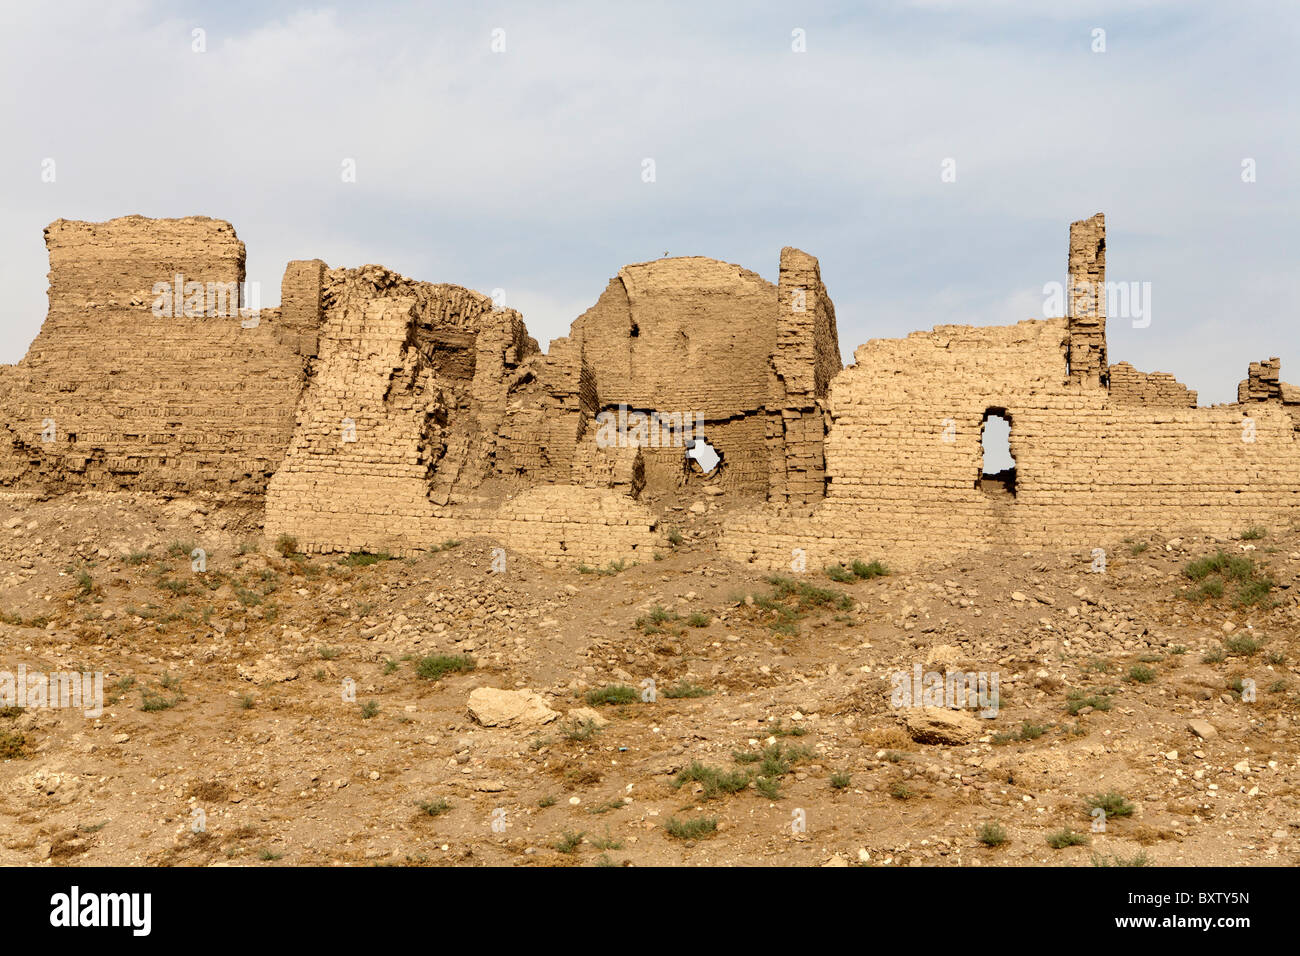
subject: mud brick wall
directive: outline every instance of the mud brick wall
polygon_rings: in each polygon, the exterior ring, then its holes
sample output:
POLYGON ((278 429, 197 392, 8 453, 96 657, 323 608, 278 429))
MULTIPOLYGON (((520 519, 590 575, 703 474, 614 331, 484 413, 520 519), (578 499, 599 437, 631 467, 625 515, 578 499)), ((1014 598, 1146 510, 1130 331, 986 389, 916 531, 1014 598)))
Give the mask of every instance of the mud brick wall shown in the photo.
POLYGON ((1280 377, 1280 358, 1274 357, 1267 360, 1249 363, 1248 378, 1238 384, 1238 402, 1262 402, 1272 400, 1280 400, 1282 396, 1280 377))
POLYGON ((312 333, 309 315, 287 324, 276 309, 261 310, 255 327, 247 327, 238 313, 238 286, 245 278, 245 249, 229 223, 204 217, 164 220, 131 216, 100 223, 58 220, 44 231, 50 258, 48 318, 23 360, 0 376, 0 482, 10 486, 125 488, 182 492, 204 491, 260 495, 288 445, 312 333), (175 309, 170 292, 155 291, 159 283, 173 285, 178 274, 196 316, 175 309), (153 305, 162 293, 174 315, 155 315, 153 305), (227 315, 204 314, 222 305, 227 315), (215 284, 210 302, 207 283, 215 284))
POLYGON ((1194 393, 1166 375, 1106 363, 1104 219, 1099 215, 1070 226, 1068 317, 984 329, 953 325, 859 346, 852 366, 840 371, 835 314, 816 259, 792 247, 782 250, 777 286, 738 266, 703 258, 667 259, 627 267, 544 355, 516 313, 467 288, 410 280, 378 265, 333 270, 317 259, 287 264, 279 309, 237 314, 245 251, 228 223, 204 218, 51 224, 50 315, 23 362, 0 368, 0 486, 57 491, 88 485, 183 493, 214 490, 265 501, 268 535, 292 534, 306 551, 418 551, 450 538, 484 536, 547 564, 598 564, 641 557, 664 545, 655 513, 637 497, 683 502, 709 483, 738 497, 768 497, 735 510, 720 539, 724 554, 776 568, 789 568, 794 547, 806 550, 810 565, 874 556, 904 567, 965 550, 1017 547, 1110 547, 1126 536, 1200 531, 1218 534, 1300 517, 1300 389, 1281 381, 1279 360, 1252 363, 1236 404, 1199 409, 1194 393), (693 472, 682 447, 598 448, 596 415, 622 405, 635 411, 704 416, 703 435, 724 457, 714 477, 693 472), (982 437, 991 414, 1009 418, 1015 468, 1006 482, 984 478, 982 437), (201 315, 156 314, 153 301, 179 275, 197 291, 201 315), (228 315, 211 315, 207 284, 223 289, 228 315))
POLYGON ((1128 363, 1122 362, 1109 367, 1109 391, 1112 402, 1118 405, 1159 405, 1175 407, 1197 407, 1197 392, 1186 388, 1170 374, 1161 372, 1145 373, 1139 371, 1128 363))
MULTIPOLYGON (((605 488, 583 488, 560 484, 529 488, 509 500, 457 506, 449 491, 458 486, 471 488, 485 476, 472 473, 483 418, 500 409, 514 363, 536 346, 524 334, 517 314, 493 312, 490 298, 459 287, 417 284, 374 266, 358 270, 333 270, 325 274, 324 311, 316 369, 297 409, 297 426, 286 459, 267 489, 266 535, 291 534, 306 551, 384 551, 405 555, 456 537, 487 536, 542 563, 602 563, 646 554, 662 543, 652 514, 632 499, 605 488), (448 348, 475 356, 472 370, 462 359, 446 362, 448 348), (462 349, 452 331, 472 336, 462 349)), ((575 430, 592 407, 594 388, 571 358, 578 353, 561 347, 552 357, 549 387, 561 413, 544 422, 549 427, 566 420, 575 430)), ((567 467, 572 468, 577 434, 567 438, 567 467)))
POLYGON ((1083 384, 1098 384, 1107 372, 1105 267, 1105 222, 1103 214, 1099 213, 1090 218, 1072 223, 1070 227, 1067 267, 1066 314, 1069 319, 1069 373, 1072 381, 1083 384))
MULTIPOLYGON (((768 494, 767 440, 763 423, 772 387, 770 361, 776 342, 777 288, 756 274, 735 265, 697 256, 628 265, 612 280, 594 307, 574 321, 571 337, 580 344, 585 363, 593 370, 600 409, 617 409, 621 403, 634 411, 704 416, 706 440, 723 454, 724 464, 717 481, 728 490, 760 496, 768 494), (753 424, 741 424, 742 419, 753 416, 753 424)), ((686 479, 685 449, 646 449, 647 487, 660 490, 681 486, 686 479)))
POLYGON ((498 475, 522 477, 535 482, 566 482, 576 467, 578 447, 592 435, 598 402, 594 373, 584 362, 580 344, 569 338, 553 339, 547 354, 532 356, 520 371, 529 386, 517 394, 512 393, 498 436, 493 466, 498 475))
POLYGON ((824 496, 826 479, 824 445, 826 425, 825 400, 831 379, 841 371, 834 307, 823 283, 817 259, 791 246, 781 251, 778 293, 777 340, 771 359, 774 387, 769 401, 766 433, 769 457, 769 499, 775 502, 810 503, 824 496))
POLYGON ((1126 536, 1158 531, 1227 534, 1249 526, 1300 517, 1300 436, 1281 402, 1250 405, 1253 433, 1243 426, 1244 406, 1189 408, 1127 405, 1113 401, 1104 387, 1070 383, 1064 364, 1072 340, 1068 320, 1059 319, 988 328, 945 326, 897 340, 873 340, 856 349, 855 362, 832 383, 826 457, 832 483, 822 504, 803 514, 773 509, 736 518, 724 530, 721 547, 730 556, 775 568, 789 568, 792 548, 807 549, 810 568, 841 560, 878 557, 904 567, 958 551, 1010 547, 1113 547, 1126 536), (1011 422, 1010 449, 1016 464, 1015 493, 992 494, 980 488, 982 422, 989 409, 1004 409, 1011 422))

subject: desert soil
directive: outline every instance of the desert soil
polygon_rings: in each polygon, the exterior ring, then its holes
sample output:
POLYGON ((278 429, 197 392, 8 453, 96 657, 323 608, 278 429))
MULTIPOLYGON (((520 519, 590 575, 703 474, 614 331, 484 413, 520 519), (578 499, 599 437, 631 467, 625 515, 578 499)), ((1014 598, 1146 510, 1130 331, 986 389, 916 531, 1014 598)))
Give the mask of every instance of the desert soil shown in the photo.
POLYGON ((1100 574, 1090 552, 988 553, 937 562, 924 570, 836 582, 819 567, 783 577, 720 559, 712 545, 726 503, 667 512, 681 542, 634 566, 576 570, 545 569, 513 555, 494 573, 492 541, 465 540, 417 557, 375 560, 294 553, 293 542, 264 542, 255 509, 138 494, 79 493, 47 498, 0 497, 0 671, 103 671, 104 713, 36 706, 0 710, 0 865, 968 865, 1293 865, 1300 862, 1300 738, 1295 727, 1300 653, 1300 528, 1267 528, 1228 539, 1152 537, 1112 543, 1100 574), (916 666, 999 674, 997 717, 892 707, 893 674, 916 666), (1247 577, 1193 599, 1188 563, 1219 552, 1252 562, 1247 577), (475 688, 535 693, 514 721, 487 727, 469 711, 475 688), (1105 832, 1095 832, 1088 800, 1111 794, 1105 832), (637 692, 622 704, 587 695, 613 684, 637 692), (1006 832, 999 846, 981 841, 981 827, 996 823, 1006 832), (1241 604, 1242 581, 1257 581, 1253 603, 1241 604), (205 571, 192 570, 192 548, 206 551, 205 571), (1051 846, 1062 830, 1077 834, 1075 845, 1051 846))

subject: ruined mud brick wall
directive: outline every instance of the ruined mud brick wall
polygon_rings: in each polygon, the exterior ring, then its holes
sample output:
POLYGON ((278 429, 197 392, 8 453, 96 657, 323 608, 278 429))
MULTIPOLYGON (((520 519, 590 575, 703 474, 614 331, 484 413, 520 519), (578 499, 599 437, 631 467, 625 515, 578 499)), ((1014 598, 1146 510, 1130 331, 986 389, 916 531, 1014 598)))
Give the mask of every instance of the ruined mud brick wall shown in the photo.
POLYGON ((832 383, 826 465, 833 478, 825 501, 805 517, 775 512, 736 519, 726 527, 721 544, 726 554, 776 568, 790 568, 792 548, 806 548, 810 569, 835 561, 876 557, 907 567, 951 552, 999 547, 1109 547, 1135 533, 1195 531, 1223 534, 1300 515, 1300 438, 1280 403, 1248 406, 1254 429, 1243 428, 1244 406, 1190 408, 1126 405, 1112 401, 1106 388, 1069 382, 1065 362, 1070 343, 1068 320, 1057 319, 990 328, 944 326, 896 340, 873 340, 858 348, 853 363, 832 383), (1004 409, 1011 423, 1010 449, 1016 465, 1015 494, 982 491, 982 422, 990 409, 1004 409))
POLYGON ((1197 407, 1197 392, 1186 388, 1170 374, 1161 372, 1145 373, 1139 371, 1126 361, 1109 367, 1109 391, 1112 402, 1122 405, 1159 405, 1175 407, 1197 407))
MULTIPOLYGON (((493 310, 491 298, 457 286, 416 283, 374 265, 358 270, 329 270, 324 273, 319 354, 311 381, 298 406, 296 431, 283 464, 270 483, 266 501, 267 536, 292 535, 306 551, 380 551, 408 554, 452 538, 483 534, 544 563, 606 562, 645 554, 661 542, 654 517, 640 504, 609 489, 559 484, 526 489, 506 502, 466 500, 492 469, 489 459, 499 447, 489 425, 505 406, 509 386, 524 366, 537 366, 536 343, 526 336, 517 313, 493 310)), ((562 346, 552 363, 559 371, 551 386, 565 401, 573 395, 569 418, 574 429, 592 408, 580 365, 566 384, 569 366, 562 346)), ((576 437, 568 438, 569 469, 576 437)))
POLYGON ((517 391, 532 382, 535 376, 532 365, 541 355, 536 341, 528 335, 521 316, 513 310, 500 310, 479 315, 479 330, 475 343, 475 362, 471 393, 478 421, 481 439, 476 467, 482 471, 512 472, 504 463, 509 457, 510 442, 507 436, 507 421, 513 408, 523 408, 517 391))
POLYGON ((1297 431, 1300 431, 1300 388, 1281 381, 1281 363, 1279 358, 1274 357, 1267 360, 1249 363, 1248 377, 1240 382, 1238 388, 1238 402, 1242 404, 1264 402, 1279 403, 1295 422, 1297 431))
POLYGON ((1105 263, 1105 222, 1103 214, 1099 213, 1090 218, 1072 223, 1070 227, 1067 269, 1069 278, 1066 300, 1066 314, 1069 321, 1069 374, 1072 381, 1082 384, 1099 384, 1107 373, 1105 263))
MULTIPOLYGON (((127 488, 184 492, 260 493, 282 457, 292 432, 294 407, 311 347, 310 315, 303 314, 286 323, 276 309, 261 310, 255 327, 245 327, 239 314, 239 285, 245 278, 245 249, 229 223, 204 217, 164 220, 130 216, 99 223, 58 220, 44 231, 50 258, 48 317, 23 361, 5 371, 0 386, 0 482, 10 486, 127 488), (173 284, 182 275, 180 314, 154 315, 158 283, 173 284)), ((168 288, 166 306, 175 306, 168 288)))
MULTIPOLYGON (((704 439, 724 456, 716 481, 727 490, 761 496, 768 494, 768 450, 764 422, 771 385, 770 357, 776 342, 776 287, 751 271, 712 259, 688 256, 626 266, 610 283, 595 305, 573 323, 571 338, 580 345, 585 363, 593 371, 600 410, 617 410, 621 404, 635 411, 704 416, 704 439)), ((684 448, 644 448, 647 487, 660 493, 678 490, 690 479, 684 448)))
POLYGON ((770 397, 766 436, 769 450, 769 501, 809 504, 824 496, 826 482, 824 440, 827 423, 825 401, 831 379, 841 371, 834 308, 820 275, 818 259, 788 246, 781 251, 778 291, 777 342, 771 358, 773 393, 770 397))
POLYGON ((506 476, 519 476, 535 482, 568 482, 577 469, 579 445, 586 440, 598 405, 595 377, 590 367, 584 362, 580 344, 567 337, 552 340, 547 354, 532 356, 522 371, 527 377, 526 387, 511 393, 494 462, 496 473, 506 476))
POLYGON ((588 429, 582 441, 578 443, 572 469, 572 483, 586 487, 610 489, 637 498, 645 487, 645 449, 635 446, 603 445, 596 440, 597 429, 588 429))
POLYGON ((1238 384, 1238 402, 1261 402, 1281 399, 1280 358, 1274 357, 1264 361, 1250 363, 1247 378, 1238 384))
POLYGON ((357 270, 329 270, 323 274, 321 295, 324 311, 317 364, 297 410, 297 425, 285 461, 267 490, 267 532, 294 534, 305 548, 349 533, 345 525, 371 526, 358 533, 386 539, 406 519, 430 513, 436 467, 442 465, 441 502, 470 457, 471 434, 468 422, 457 432, 452 419, 467 417, 475 372, 477 321, 492 310, 491 299, 458 287, 418 284, 374 265, 357 270))

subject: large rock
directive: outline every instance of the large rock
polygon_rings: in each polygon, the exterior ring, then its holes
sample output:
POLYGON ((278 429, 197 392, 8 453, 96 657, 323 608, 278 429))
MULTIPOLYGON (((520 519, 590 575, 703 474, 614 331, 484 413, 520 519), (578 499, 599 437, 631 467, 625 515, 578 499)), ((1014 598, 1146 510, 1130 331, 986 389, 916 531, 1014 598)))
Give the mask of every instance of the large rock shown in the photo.
POLYGON ((961 712, 934 708, 922 708, 907 711, 903 715, 904 727, 914 741, 927 744, 961 744, 968 743, 980 735, 984 729, 980 720, 961 712))
POLYGON ((1214 739, 1218 734, 1217 729, 1207 721, 1199 719, 1193 719, 1188 721, 1187 727, 1193 734, 1202 739, 1207 740, 1214 739))
POLYGON ((549 708, 542 696, 530 690, 509 691, 486 687, 473 689, 469 696, 468 709, 472 718, 484 726, 491 727, 527 726, 545 724, 559 717, 559 713, 549 708))

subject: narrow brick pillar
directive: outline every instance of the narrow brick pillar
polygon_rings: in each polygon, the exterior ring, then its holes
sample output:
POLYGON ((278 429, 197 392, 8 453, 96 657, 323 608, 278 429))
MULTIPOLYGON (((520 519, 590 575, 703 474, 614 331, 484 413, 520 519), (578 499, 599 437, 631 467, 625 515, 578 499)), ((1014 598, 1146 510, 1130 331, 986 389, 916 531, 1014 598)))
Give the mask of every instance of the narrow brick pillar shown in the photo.
POLYGON ((1070 227, 1066 305, 1069 335, 1069 368, 1071 382, 1104 385, 1107 377, 1105 259, 1105 214, 1099 213, 1090 218, 1072 223, 1070 227))

